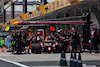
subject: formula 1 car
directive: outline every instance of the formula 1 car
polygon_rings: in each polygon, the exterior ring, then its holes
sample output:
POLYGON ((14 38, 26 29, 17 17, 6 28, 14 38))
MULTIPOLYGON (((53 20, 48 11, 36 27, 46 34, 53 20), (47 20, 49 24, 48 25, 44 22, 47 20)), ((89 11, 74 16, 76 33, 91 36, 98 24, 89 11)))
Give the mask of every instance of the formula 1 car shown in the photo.
POLYGON ((43 41, 40 43, 33 43, 32 46, 32 53, 36 53, 37 54, 43 52, 49 52, 47 53, 56 52, 61 52, 62 50, 62 45, 63 47, 62 43, 59 43, 53 40, 47 40, 49 41, 46 40, 44 41, 43 41))

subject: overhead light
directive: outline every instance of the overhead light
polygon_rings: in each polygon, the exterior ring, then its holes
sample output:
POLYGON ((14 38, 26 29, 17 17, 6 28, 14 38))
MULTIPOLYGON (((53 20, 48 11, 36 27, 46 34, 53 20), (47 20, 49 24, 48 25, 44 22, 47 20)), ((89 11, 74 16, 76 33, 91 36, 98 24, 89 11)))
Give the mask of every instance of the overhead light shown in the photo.
POLYGON ((29 12, 29 14, 32 14, 32 12, 29 12))
POLYGON ((45 7, 45 10, 48 10, 48 7, 45 7))

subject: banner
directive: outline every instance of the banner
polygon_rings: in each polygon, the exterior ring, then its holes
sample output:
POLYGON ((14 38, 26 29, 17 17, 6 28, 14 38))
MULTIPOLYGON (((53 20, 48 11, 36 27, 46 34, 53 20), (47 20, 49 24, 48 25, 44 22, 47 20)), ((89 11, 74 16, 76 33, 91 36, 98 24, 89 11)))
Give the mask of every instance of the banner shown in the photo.
MULTIPOLYGON (((40 6, 35 9, 37 10, 33 10, 31 13, 31 15, 29 12, 24 14, 22 14, 17 17, 13 19, 11 19, 9 20, 12 25, 15 23, 13 22, 17 22, 26 21, 36 17, 44 15, 44 14, 52 12, 57 10, 71 5, 75 5, 81 2, 82 1, 84 0, 56 0, 52 2, 45 5, 40 5, 40 6), (48 10, 46 11, 45 7, 48 7, 48 10)), ((2 24, 3 27, 7 26, 6 22, 5 24, 2 24)))
POLYGON ((26 20, 26 16, 27 12, 26 14, 22 14, 20 15, 21 17, 22 21, 26 20))
POLYGON ((80 3, 82 0, 68 0, 71 4, 73 6, 80 3))
POLYGON ((7 21, 4 25, 2 22, 2 26, 5 28, 7 25, 7 21))
POLYGON ((18 22, 22 21, 21 16, 20 14, 19 16, 13 19, 11 19, 9 20, 12 25, 15 23, 13 22, 18 22))
POLYGON ((41 16, 45 14, 45 5, 39 5, 41 6, 37 7, 36 8, 38 12, 41 16))
POLYGON ((55 1, 50 3, 44 6, 48 7, 48 9, 46 13, 47 13, 60 9, 71 5, 68 0, 57 0, 55 1))
POLYGON ((36 17, 40 16, 40 15, 37 10, 32 11, 32 14, 29 14, 29 12, 24 15, 22 15, 22 17, 24 20, 25 21, 36 17))
POLYGON ((22 16, 22 17, 25 21, 36 17, 41 16, 47 13, 60 9, 64 7, 69 6, 71 5, 68 0, 56 0, 52 2, 45 5, 42 5, 36 8, 36 10, 33 10, 31 15, 30 13, 29 15, 29 12, 25 14, 20 15, 22 16), (46 12, 45 7, 48 7, 48 10, 46 12))

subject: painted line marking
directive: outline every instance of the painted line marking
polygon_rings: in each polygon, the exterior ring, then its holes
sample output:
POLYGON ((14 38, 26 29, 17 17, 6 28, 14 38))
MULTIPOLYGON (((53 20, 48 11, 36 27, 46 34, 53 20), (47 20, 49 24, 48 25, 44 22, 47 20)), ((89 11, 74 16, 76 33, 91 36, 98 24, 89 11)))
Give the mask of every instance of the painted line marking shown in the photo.
POLYGON ((16 62, 8 60, 1 58, 0 59, 0 60, 10 63, 11 63, 18 66, 23 67, 29 67, 29 66, 16 62))

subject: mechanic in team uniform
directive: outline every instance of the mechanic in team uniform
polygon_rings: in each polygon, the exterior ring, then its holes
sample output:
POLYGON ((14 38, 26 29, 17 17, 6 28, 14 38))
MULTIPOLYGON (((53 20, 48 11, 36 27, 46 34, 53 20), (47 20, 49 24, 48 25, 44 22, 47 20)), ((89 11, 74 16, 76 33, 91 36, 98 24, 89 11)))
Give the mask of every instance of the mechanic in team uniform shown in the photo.
POLYGON ((67 31, 62 31, 62 33, 60 37, 61 38, 61 42, 63 45, 63 49, 61 50, 66 51, 67 48, 69 43, 69 35, 65 32, 67 31))
POLYGON ((66 48, 68 52, 72 51, 72 47, 70 43, 70 40, 71 34, 67 28, 64 33, 66 33, 66 46, 67 44, 66 48))
POLYGON ((24 30, 21 38, 21 48, 23 52, 24 53, 25 53, 24 50, 25 52, 25 48, 27 45, 26 41, 27 42, 26 40, 27 36, 24 30))
POLYGON ((95 52, 95 53, 99 53, 98 49, 99 37, 99 31, 96 27, 94 34, 94 46, 96 51, 95 52))
POLYGON ((21 45, 22 47, 21 42, 21 37, 22 37, 21 33, 21 29, 20 29, 18 34, 16 38, 17 43, 16 47, 17 45, 17 54, 21 54, 22 53, 21 50, 21 45))
POLYGON ((26 43, 27 41, 27 46, 26 53, 29 54, 30 54, 29 51, 30 47, 31 49, 30 42, 32 43, 33 42, 31 41, 36 42, 36 37, 32 32, 32 35, 28 37, 26 43))
POLYGON ((60 36, 61 42, 63 45, 62 51, 66 51, 66 39, 64 35, 63 34, 60 36))
POLYGON ((38 44, 39 43, 43 41, 41 40, 44 40, 43 35, 42 37, 40 32, 38 33, 36 34, 38 34, 37 39, 38 44))
POLYGON ((61 36, 59 32, 55 35, 55 39, 57 42, 61 42, 61 37, 60 39, 61 36))
POLYGON ((16 39, 15 33, 14 31, 11 38, 12 38, 11 45, 11 49, 13 55, 15 49, 16 39))
POLYGON ((94 41, 94 34, 95 30, 93 30, 95 29, 91 30, 91 37, 90 48, 90 54, 92 49, 93 49, 94 41))
POLYGON ((76 51, 77 53, 77 47, 79 43, 80 45, 80 41, 79 32, 74 29, 76 28, 72 28, 73 33, 72 34, 72 42, 73 40, 72 47, 72 51, 76 51))

